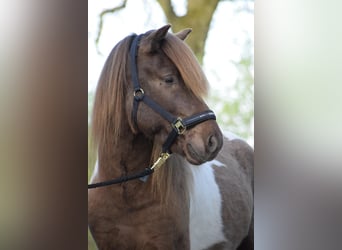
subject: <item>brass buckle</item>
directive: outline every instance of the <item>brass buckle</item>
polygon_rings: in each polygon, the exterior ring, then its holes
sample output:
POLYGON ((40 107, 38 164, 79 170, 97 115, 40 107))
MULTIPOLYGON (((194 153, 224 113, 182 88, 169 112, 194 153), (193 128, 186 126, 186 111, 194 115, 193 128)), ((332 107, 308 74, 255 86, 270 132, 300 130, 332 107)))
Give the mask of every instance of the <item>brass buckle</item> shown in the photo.
POLYGON ((178 134, 182 134, 186 131, 186 127, 183 122, 181 118, 177 118, 177 119, 173 124, 172 122, 172 126, 176 129, 178 134))
POLYGON ((158 159, 154 163, 151 168, 152 169, 157 169, 161 167, 166 161, 170 156, 170 154, 166 152, 162 152, 164 153, 161 153, 158 159))

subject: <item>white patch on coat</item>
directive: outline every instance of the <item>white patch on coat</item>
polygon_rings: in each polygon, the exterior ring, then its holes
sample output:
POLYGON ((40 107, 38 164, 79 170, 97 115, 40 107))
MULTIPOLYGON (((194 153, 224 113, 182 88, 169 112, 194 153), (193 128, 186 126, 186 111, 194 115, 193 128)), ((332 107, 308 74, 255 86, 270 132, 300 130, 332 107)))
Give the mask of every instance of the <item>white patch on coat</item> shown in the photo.
POLYGON ((212 167, 213 165, 219 167, 226 167, 226 165, 217 160, 213 160, 209 162, 212 167))
POLYGON ((205 249, 215 244, 226 240, 226 239, 223 233, 223 224, 221 212, 222 208, 222 200, 219 188, 216 182, 212 165, 219 166, 225 166, 224 164, 216 160, 208 162, 198 166, 190 165, 189 168, 193 176, 193 187, 190 191, 190 234, 191 250, 198 250, 205 249))

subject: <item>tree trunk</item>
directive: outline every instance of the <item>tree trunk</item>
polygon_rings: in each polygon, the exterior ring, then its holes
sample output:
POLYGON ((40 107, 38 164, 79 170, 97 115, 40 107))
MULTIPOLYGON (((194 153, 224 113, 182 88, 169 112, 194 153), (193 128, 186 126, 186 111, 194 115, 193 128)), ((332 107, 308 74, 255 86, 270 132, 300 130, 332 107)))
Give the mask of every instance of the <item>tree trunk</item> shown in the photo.
POLYGON ((188 0, 187 5, 187 11, 186 15, 182 16, 177 16, 174 11, 170 0, 157 0, 161 6, 168 21, 172 26, 173 31, 177 32, 185 28, 192 28, 193 30, 191 34, 187 40, 187 44, 190 46, 200 63, 202 64, 203 60, 204 53, 205 43, 208 33, 210 26, 211 21, 216 8, 220 0, 188 0))
MULTIPOLYGON (((182 16, 178 16, 174 11, 171 0, 157 0, 161 7, 165 15, 167 20, 172 26, 173 31, 177 32, 185 28, 192 28, 193 30, 186 42, 190 47, 201 64, 203 63, 204 49, 206 40, 210 26, 211 21, 214 13, 220 0, 187 0, 187 11, 186 15, 182 16)), ((124 0, 121 5, 110 9, 106 9, 100 13, 99 27, 97 36, 95 40, 96 45, 98 45, 101 34, 104 16, 108 14, 113 13, 122 9, 126 7, 126 4, 128 0, 124 0)))

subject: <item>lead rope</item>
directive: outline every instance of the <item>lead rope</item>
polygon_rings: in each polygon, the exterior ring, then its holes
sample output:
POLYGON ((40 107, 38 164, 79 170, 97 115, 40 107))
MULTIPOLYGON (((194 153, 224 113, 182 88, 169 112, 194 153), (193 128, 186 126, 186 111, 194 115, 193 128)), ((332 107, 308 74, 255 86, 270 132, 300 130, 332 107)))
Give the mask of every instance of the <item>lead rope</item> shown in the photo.
POLYGON ((151 167, 146 168, 141 172, 134 174, 126 176, 124 176, 114 179, 97 183, 92 184, 88 184, 88 189, 107 186, 115 184, 117 184, 140 178, 141 181, 146 182, 148 178, 148 176, 152 174, 154 170, 160 168, 170 156, 170 154, 166 153, 161 153, 161 154, 151 167))

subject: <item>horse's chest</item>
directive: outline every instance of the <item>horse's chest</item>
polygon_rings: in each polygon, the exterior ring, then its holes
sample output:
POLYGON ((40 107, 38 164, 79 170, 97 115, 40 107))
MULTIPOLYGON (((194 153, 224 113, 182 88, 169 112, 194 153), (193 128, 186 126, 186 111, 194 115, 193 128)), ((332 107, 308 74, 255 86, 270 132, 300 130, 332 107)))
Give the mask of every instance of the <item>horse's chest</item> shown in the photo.
POLYGON ((223 241, 227 241, 223 233, 223 225, 221 213, 222 201, 220 191, 218 186, 216 183, 213 169, 207 163, 199 166, 192 166, 191 169, 193 176, 193 188, 190 193, 190 234, 191 250, 196 250, 205 249, 215 244, 223 241))

